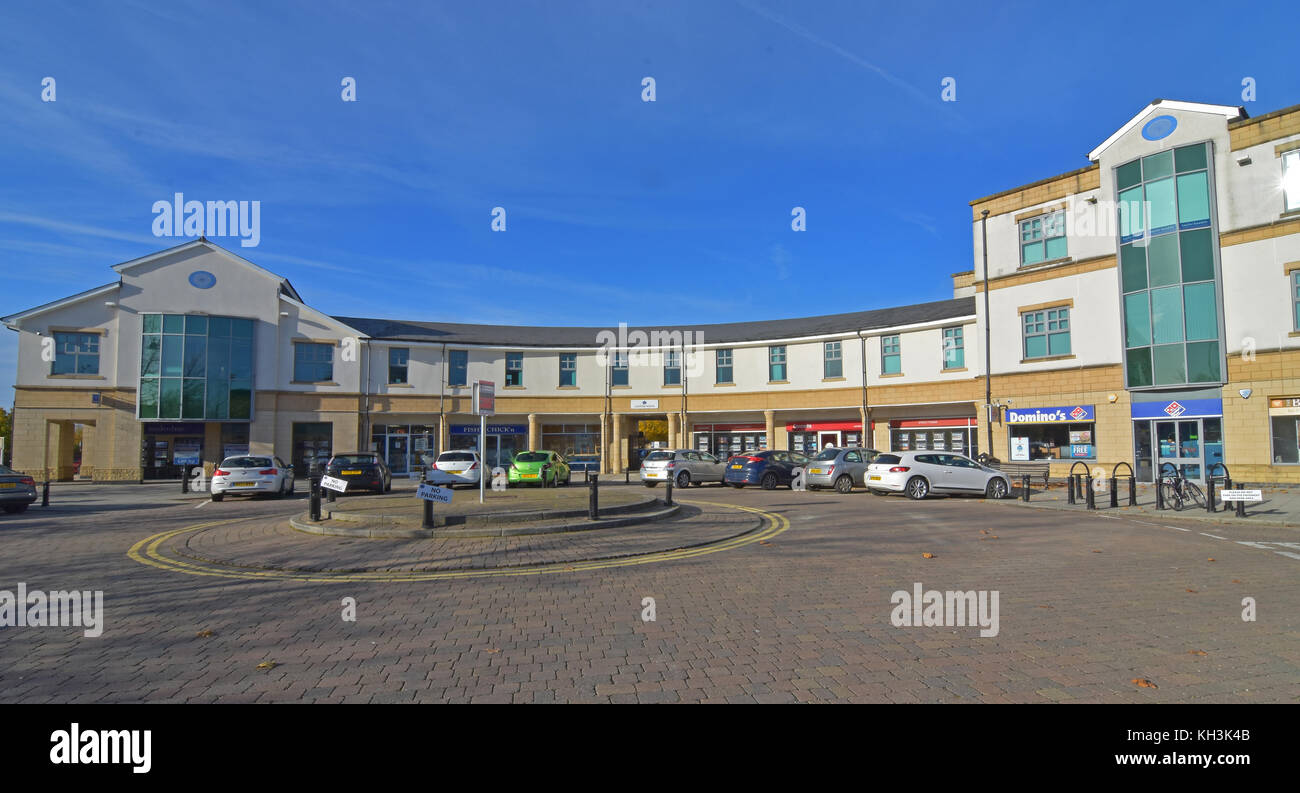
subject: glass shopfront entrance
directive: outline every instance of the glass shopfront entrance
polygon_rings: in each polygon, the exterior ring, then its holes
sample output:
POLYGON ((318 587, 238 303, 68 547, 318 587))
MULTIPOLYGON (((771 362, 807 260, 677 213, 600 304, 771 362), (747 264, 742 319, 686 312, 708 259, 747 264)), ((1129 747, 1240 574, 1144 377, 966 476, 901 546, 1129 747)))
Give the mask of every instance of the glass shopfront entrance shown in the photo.
MULTIPOLYGON (((528 425, 488 424, 485 443, 484 460, 488 469, 508 466, 516 453, 527 450, 528 432, 528 425)), ((451 427, 450 442, 450 450, 479 451, 479 425, 456 425, 451 427)))
POLYGON ((1167 401, 1132 403, 1135 474, 1139 481, 1154 482, 1161 474, 1170 475, 1171 467, 1187 479, 1203 482, 1210 471, 1221 474, 1223 469, 1215 469, 1215 465, 1224 462, 1224 444, 1221 412, 1222 404, 1220 399, 1175 399, 1167 401))
POLYGON ((406 476, 412 472, 422 472, 426 466, 425 457, 431 454, 437 455, 437 427, 432 425, 374 425, 371 430, 372 436, 371 451, 383 455, 386 463, 394 476, 406 476))

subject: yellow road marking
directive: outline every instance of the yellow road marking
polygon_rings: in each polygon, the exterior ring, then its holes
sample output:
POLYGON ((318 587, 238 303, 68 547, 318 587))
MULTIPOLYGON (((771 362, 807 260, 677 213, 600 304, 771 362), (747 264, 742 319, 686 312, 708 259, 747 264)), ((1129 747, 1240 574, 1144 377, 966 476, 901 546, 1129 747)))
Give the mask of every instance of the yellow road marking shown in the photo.
POLYGON ((200 576, 252 580, 286 580, 323 583, 346 582, 409 582, 467 578, 536 575, 560 572, 573 572, 616 568, 693 558, 736 548, 775 537, 789 528, 789 521, 784 516, 751 507, 715 502, 690 500, 680 502, 744 511, 758 515, 768 522, 758 531, 712 544, 693 548, 654 552, 623 558, 582 562, 561 562, 512 568, 434 572, 420 572, 316 573, 242 568, 197 564, 168 557, 159 548, 170 539, 206 528, 249 520, 245 518, 209 522, 160 533, 138 541, 127 552, 128 557, 142 564, 164 570, 200 576))

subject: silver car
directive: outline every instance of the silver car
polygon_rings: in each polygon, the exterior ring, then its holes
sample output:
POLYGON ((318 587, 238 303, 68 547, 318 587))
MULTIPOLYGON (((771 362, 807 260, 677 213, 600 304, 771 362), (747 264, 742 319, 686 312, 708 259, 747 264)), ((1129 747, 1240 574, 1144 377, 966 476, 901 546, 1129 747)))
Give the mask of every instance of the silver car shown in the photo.
POLYGON ((675 487, 684 488, 693 483, 714 482, 723 483, 725 471, 725 464, 711 453, 687 449, 653 450, 642 461, 640 476, 642 483, 647 487, 654 487, 661 482, 672 481, 675 487))
POLYGON ((865 485, 865 476, 868 465, 881 453, 876 450, 857 447, 828 447, 807 464, 805 482, 809 489, 819 489, 825 487, 834 487, 839 493, 849 493, 855 485, 865 485))
POLYGON ((453 487, 458 484, 478 486, 482 469, 477 451, 468 450, 443 451, 429 466, 425 473, 425 480, 430 483, 453 487))
POLYGON ((976 494, 995 499, 1005 498, 1010 493, 1010 481, 1002 472, 983 466, 964 455, 929 451, 880 453, 868 467, 866 486, 872 493, 902 492, 914 500, 922 500, 932 493, 963 494, 976 494))

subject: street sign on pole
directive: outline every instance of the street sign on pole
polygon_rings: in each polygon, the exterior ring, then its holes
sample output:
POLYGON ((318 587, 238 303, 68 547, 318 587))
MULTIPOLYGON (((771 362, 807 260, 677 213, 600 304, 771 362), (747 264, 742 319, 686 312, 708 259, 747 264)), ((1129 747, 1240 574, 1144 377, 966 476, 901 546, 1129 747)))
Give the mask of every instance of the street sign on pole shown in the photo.
POLYGON ((322 487, 342 493, 346 491, 347 487, 347 481, 327 476, 322 476, 320 483, 322 487))
POLYGON ((444 488, 429 484, 420 484, 417 489, 417 496, 423 500, 441 503, 451 503, 452 499, 452 490, 449 488, 444 488))
POLYGON ((475 383, 473 391, 473 401, 474 413, 480 416, 479 453, 480 503, 485 501, 486 478, 486 417, 494 414, 494 393, 495 385, 494 381, 479 380, 475 383))

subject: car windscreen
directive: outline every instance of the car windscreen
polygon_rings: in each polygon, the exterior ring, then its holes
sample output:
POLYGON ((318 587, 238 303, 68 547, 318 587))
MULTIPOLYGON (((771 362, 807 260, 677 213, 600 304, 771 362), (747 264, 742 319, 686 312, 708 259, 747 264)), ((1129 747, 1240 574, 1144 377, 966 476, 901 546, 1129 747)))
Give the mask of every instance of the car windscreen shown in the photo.
POLYGON ((341 465, 373 465, 375 462, 375 457, 368 455, 340 455, 331 459, 333 463, 341 465))
POLYGON ((882 464, 893 465, 898 463, 902 460, 898 455, 888 454, 880 454, 873 460, 873 464, 882 464))
POLYGON ((265 468, 274 467, 270 458, 260 457, 232 457, 224 459, 219 467, 223 468, 265 468))
POLYGON ((822 461, 833 460, 837 458, 840 453, 840 450, 833 448, 829 448, 822 451, 814 460, 822 461))
POLYGON ((674 453, 669 451, 655 451, 645 457, 645 461, 649 462, 652 461, 657 461, 670 460, 674 458, 674 453))
POLYGON ((472 462, 474 459, 474 454, 466 452, 444 452, 437 458, 438 462, 472 462))
POLYGON ((545 462, 549 459, 546 454, 538 452, 524 452, 515 456, 514 461, 517 462, 528 463, 545 462))

